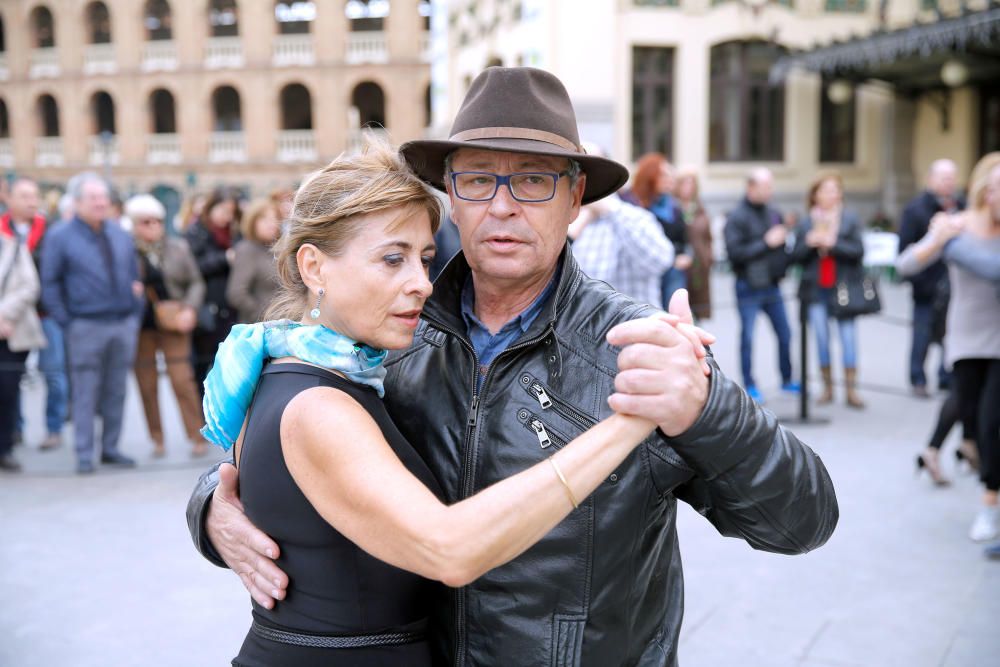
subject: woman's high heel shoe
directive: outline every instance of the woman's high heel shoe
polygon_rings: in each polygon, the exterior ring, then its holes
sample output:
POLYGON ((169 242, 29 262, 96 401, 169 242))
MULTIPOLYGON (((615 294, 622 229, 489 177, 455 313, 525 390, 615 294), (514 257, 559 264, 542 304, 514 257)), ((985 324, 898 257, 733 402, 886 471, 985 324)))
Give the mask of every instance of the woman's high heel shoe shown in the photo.
POLYGON ((978 472, 980 466, 978 450, 975 441, 963 439, 956 450, 955 453, 956 460, 960 463, 964 461, 968 464, 971 470, 978 472))
POLYGON ((926 470, 936 486, 946 486, 951 482, 944 477, 939 464, 938 451, 932 448, 928 448, 917 456, 916 462, 918 475, 921 470, 926 470))

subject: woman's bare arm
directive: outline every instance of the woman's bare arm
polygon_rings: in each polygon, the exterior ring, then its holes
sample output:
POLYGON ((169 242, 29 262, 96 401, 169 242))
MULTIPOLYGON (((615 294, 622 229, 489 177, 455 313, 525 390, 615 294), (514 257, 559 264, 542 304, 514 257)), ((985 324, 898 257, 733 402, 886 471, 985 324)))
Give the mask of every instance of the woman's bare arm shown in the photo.
MULTIPOLYGON (((300 393, 286 406, 281 425, 282 448, 289 471, 312 505, 331 525, 367 552, 388 563, 452 586, 464 586, 489 570, 512 559, 539 540, 573 509, 566 490, 549 461, 545 461, 448 507, 403 466, 368 413, 349 396, 332 388, 318 387, 300 393)), ((572 441, 553 456, 579 502, 589 495, 655 427, 649 421, 615 414, 572 441)))

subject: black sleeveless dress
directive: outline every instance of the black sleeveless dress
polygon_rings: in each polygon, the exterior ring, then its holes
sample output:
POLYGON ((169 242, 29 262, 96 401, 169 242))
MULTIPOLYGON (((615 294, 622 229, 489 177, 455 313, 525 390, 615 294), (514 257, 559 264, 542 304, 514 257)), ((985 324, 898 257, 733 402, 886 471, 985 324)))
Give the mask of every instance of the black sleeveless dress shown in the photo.
POLYGON ((432 665, 427 639, 411 639, 423 631, 432 600, 440 594, 438 584, 375 559, 337 531, 318 514, 296 484, 285 464, 280 441, 280 421, 286 405, 300 392, 316 386, 334 387, 355 399, 374 418, 387 441, 408 470, 440 497, 442 492, 427 466, 393 424, 375 390, 349 381, 333 373, 306 364, 286 363, 265 366, 251 407, 239 464, 240 495, 249 519, 278 543, 281 552, 276 564, 290 577, 286 598, 269 611, 253 602, 253 616, 256 630, 250 630, 233 665, 241 667, 271 667, 289 665, 299 667, 432 665), (379 637, 406 637, 405 643, 332 649, 324 646, 356 643, 359 636, 365 637, 360 643, 379 643, 379 637), (296 645, 300 636, 317 637, 321 641, 296 645))

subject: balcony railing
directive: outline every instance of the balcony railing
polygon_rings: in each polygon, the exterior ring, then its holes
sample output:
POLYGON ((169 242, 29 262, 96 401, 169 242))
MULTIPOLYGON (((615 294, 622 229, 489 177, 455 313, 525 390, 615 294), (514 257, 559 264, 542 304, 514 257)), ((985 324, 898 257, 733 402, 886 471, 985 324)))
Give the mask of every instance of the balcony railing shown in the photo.
POLYGON ((174 40, 153 40, 144 43, 143 48, 142 69, 147 72, 154 71, 167 71, 174 70, 178 67, 177 50, 174 40))
POLYGON ((57 77, 60 73, 60 69, 58 61, 58 50, 55 46, 46 48, 36 48, 31 51, 29 69, 29 78, 57 77))
POLYGON ((420 33, 418 45, 420 58, 424 62, 430 62, 432 57, 432 43, 431 34, 427 31, 420 33))
POLYGON ((210 137, 209 156, 209 161, 214 163, 231 162, 245 162, 247 158, 245 136, 243 132, 213 132, 210 137))
POLYGON ((388 51, 385 33, 380 31, 357 31, 348 34, 346 60, 349 64, 372 63, 388 63, 388 51))
POLYGON ((105 44, 93 44, 87 45, 84 54, 83 70, 84 74, 92 75, 99 74, 114 74, 117 70, 117 64, 115 58, 114 45, 109 43, 105 44))
POLYGON ((7 62, 7 58, 6 53, 0 53, 0 80, 5 80, 9 78, 9 72, 7 62))
POLYGON ((315 142, 315 134, 313 130, 285 130, 278 133, 277 158, 279 162, 313 162, 317 160, 317 152, 315 142))
POLYGON ((117 137, 112 135, 106 143, 102 140, 100 136, 90 136, 88 144, 89 150, 88 152, 89 162, 92 166, 119 165, 119 154, 117 137))
POLYGON ((274 66, 309 66, 315 64, 315 57, 312 34, 290 34, 288 35, 277 35, 274 40, 274 49, 272 61, 274 66))
POLYGON ((160 134, 152 134, 147 137, 147 163, 151 165, 168 164, 178 164, 182 162, 182 157, 180 141, 180 135, 172 133, 164 133, 160 134))
POLYGON ((205 46, 205 54, 204 67, 209 68, 238 68, 243 66, 244 61, 240 37, 214 37, 208 39, 205 46))
POLYGON ((41 137, 36 139, 35 154, 35 162, 37 167, 56 167, 63 166, 64 162, 62 137, 41 137))
POLYGON ((379 138, 383 141, 388 141, 388 131, 383 128, 356 128, 349 131, 347 145, 347 151, 352 153, 359 151, 366 135, 371 135, 375 138, 379 138))
POLYGON ((9 138, 0 139, 0 168, 12 168, 14 165, 14 158, 12 142, 9 138))

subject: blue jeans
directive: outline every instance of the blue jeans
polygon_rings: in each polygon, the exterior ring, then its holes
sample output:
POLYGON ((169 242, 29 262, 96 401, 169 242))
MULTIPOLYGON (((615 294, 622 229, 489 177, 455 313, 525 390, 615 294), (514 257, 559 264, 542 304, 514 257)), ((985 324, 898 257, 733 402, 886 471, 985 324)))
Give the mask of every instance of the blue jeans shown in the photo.
POLYGON ((57 434, 61 432, 67 411, 69 386, 66 365, 65 346, 62 329, 51 317, 43 317, 41 323, 48 342, 46 347, 39 350, 38 366, 45 379, 47 391, 46 404, 46 426, 49 434, 57 434))
MULTIPOLYGON (((910 383, 914 386, 926 386, 927 380, 924 368, 926 359, 933 337, 933 308, 931 304, 914 302, 912 322, 912 340, 910 354, 910 383)), ((949 384, 950 376, 945 366, 943 356, 938 371, 938 387, 949 384)))
POLYGON ((736 295, 741 324, 741 344, 740 348, 742 373, 745 387, 756 385, 752 375, 752 350, 754 326, 757 314, 762 310, 770 320, 778 340, 779 368, 783 384, 792 381, 790 350, 791 333, 781 293, 777 286, 760 289, 751 288, 744 279, 736 279, 736 295))
POLYGON ((687 276, 684 271, 671 267, 661 277, 661 286, 662 304, 663 310, 668 310, 670 299, 674 292, 687 286, 687 276))
MULTIPOLYGON (((808 306, 809 322, 815 333, 820 367, 827 367, 831 366, 828 302, 833 288, 818 288, 816 300, 808 306)), ((856 369, 857 343, 855 318, 836 320, 839 332, 842 351, 844 369, 856 369)))

